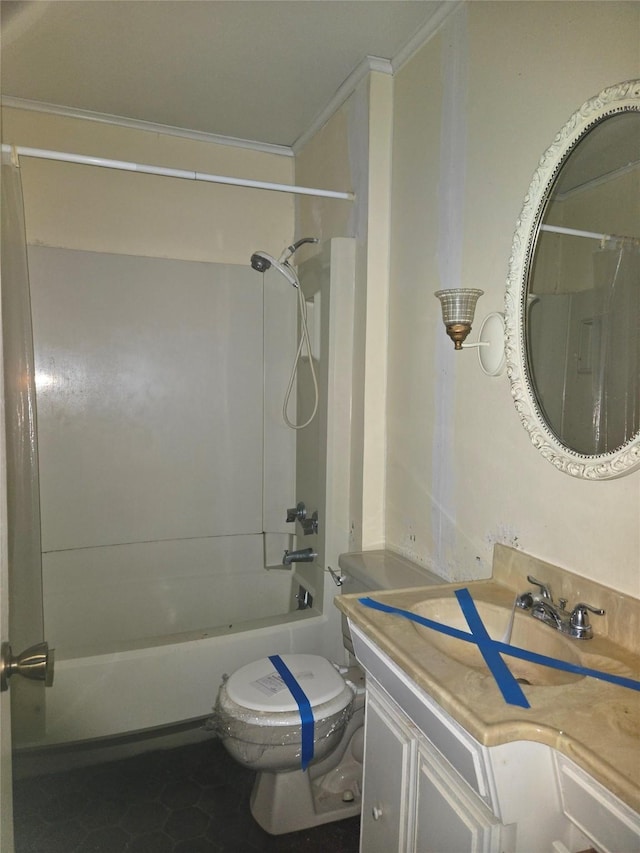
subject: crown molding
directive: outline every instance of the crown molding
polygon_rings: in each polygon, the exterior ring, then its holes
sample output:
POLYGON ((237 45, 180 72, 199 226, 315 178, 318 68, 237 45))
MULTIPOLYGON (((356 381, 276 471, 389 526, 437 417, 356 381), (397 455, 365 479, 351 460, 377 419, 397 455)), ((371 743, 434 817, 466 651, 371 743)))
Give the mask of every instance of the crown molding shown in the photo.
POLYGON ((130 129, 175 136, 191 140, 248 149, 270 154, 292 157, 294 150, 290 147, 213 134, 201 131, 192 130, 92 111, 8 96, 1 96, 1 107, 26 110, 77 119, 92 121, 130 129))
POLYGON ((442 0, 437 10, 421 28, 416 32, 395 57, 391 61, 393 73, 397 73, 441 28, 445 23, 460 7, 465 5, 468 0, 442 0))
POLYGON ((340 86, 333 97, 326 106, 315 118, 308 129, 294 143, 292 147, 294 155, 299 153, 310 140, 326 123, 356 89, 361 82, 373 71, 391 75, 393 71, 391 61, 379 57, 367 56, 356 67, 340 86))
POLYGON ((441 0, 439 7, 431 17, 405 45, 392 60, 371 56, 367 56, 344 81, 328 104, 315 118, 308 129, 294 143, 292 147, 294 155, 298 154, 304 147, 342 105, 369 73, 376 72, 393 75, 398 71, 438 32, 445 22, 459 7, 463 6, 466 0, 441 0))

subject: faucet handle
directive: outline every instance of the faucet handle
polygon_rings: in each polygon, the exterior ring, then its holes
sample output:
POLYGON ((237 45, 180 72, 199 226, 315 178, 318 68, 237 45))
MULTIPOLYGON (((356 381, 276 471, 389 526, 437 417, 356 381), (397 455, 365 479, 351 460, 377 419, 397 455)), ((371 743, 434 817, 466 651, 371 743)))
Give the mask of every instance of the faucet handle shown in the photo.
POLYGON ((591 637, 593 633, 590 623, 587 610, 597 615, 605 615, 605 609, 596 608, 586 603, 578 603, 573 609, 570 616, 570 625, 575 633, 575 636, 587 639, 591 637))
POLYGON ((578 603, 573 609, 571 613, 571 624, 577 627, 587 627, 589 624, 587 610, 597 615, 605 615, 606 611, 600 608, 596 608, 586 603, 578 603))
POLYGON ((529 574, 526 579, 532 584, 539 587, 542 598, 552 602, 553 600, 550 587, 547 585, 537 580, 529 574))
POLYGON ((298 502, 297 506, 293 508, 288 508, 286 511, 286 522, 289 523, 295 522, 297 519, 302 523, 306 518, 306 507, 304 502, 298 502))

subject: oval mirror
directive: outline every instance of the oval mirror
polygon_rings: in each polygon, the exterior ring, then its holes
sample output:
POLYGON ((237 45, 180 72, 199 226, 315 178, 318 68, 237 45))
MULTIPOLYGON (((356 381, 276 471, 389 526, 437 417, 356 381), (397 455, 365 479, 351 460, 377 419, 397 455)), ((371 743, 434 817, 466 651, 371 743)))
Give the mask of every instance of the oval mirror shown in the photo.
POLYGON ((507 368, 517 412, 534 445, 557 468, 573 476, 589 479, 608 479, 622 476, 640 466, 640 79, 609 88, 584 104, 567 122, 543 156, 529 188, 515 232, 505 302, 507 368))

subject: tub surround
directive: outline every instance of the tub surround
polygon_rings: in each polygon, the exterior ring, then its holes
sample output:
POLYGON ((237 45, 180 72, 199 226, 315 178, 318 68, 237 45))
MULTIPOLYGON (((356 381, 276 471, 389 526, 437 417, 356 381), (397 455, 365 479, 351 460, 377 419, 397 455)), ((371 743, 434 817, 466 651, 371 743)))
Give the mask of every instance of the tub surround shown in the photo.
MULTIPOLYGON (((468 667, 452 659, 429 642, 409 620, 370 609, 359 603, 359 594, 336 597, 336 606, 423 691, 435 700, 484 747, 519 741, 542 742, 568 757, 634 810, 640 813, 640 692, 588 677, 553 686, 523 686, 530 708, 524 709, 506 704, 490 671, 468 667)), ((582 601, 606 610, 606 616, 592 616, 593 640, 567 640, 578 655, 583 666, 640 680, 640 655, 637 650, 640 622, 640 601, 505 546, 496 545, 492 579, 376 593, 372 596, 384 604, 408 610, 421 601, 453 596, 456 589, 467 587, 475 600, 511 608, 516 594, 532 588, 526 577, 530 574, 550 586, 555 600, 567 598, 569 608, 582 601)))

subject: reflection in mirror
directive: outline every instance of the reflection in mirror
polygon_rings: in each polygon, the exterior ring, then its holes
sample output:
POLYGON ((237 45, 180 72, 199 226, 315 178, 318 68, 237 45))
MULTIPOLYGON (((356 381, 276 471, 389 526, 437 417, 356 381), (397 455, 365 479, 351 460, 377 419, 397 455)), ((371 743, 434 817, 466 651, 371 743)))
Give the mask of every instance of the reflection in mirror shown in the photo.
POLYGON ((528 365, 536 396, 552 431, 564 445, 586 455, 607 453, 625 444, 640 430, 640 112, 629 112, 605 118, 583 137, 565 161, 550 193, 538 238, 528 284, 525 326, 528 365))
POLYGON ((514 236, 505 303, 507 368, 517 412, 534 445, 556 468, 579 478, 606 479, 621 476, 640 466, 640 81, 635 79, 609 88, 585 103, 568 121, 544 155, 530 185, 514 236))

